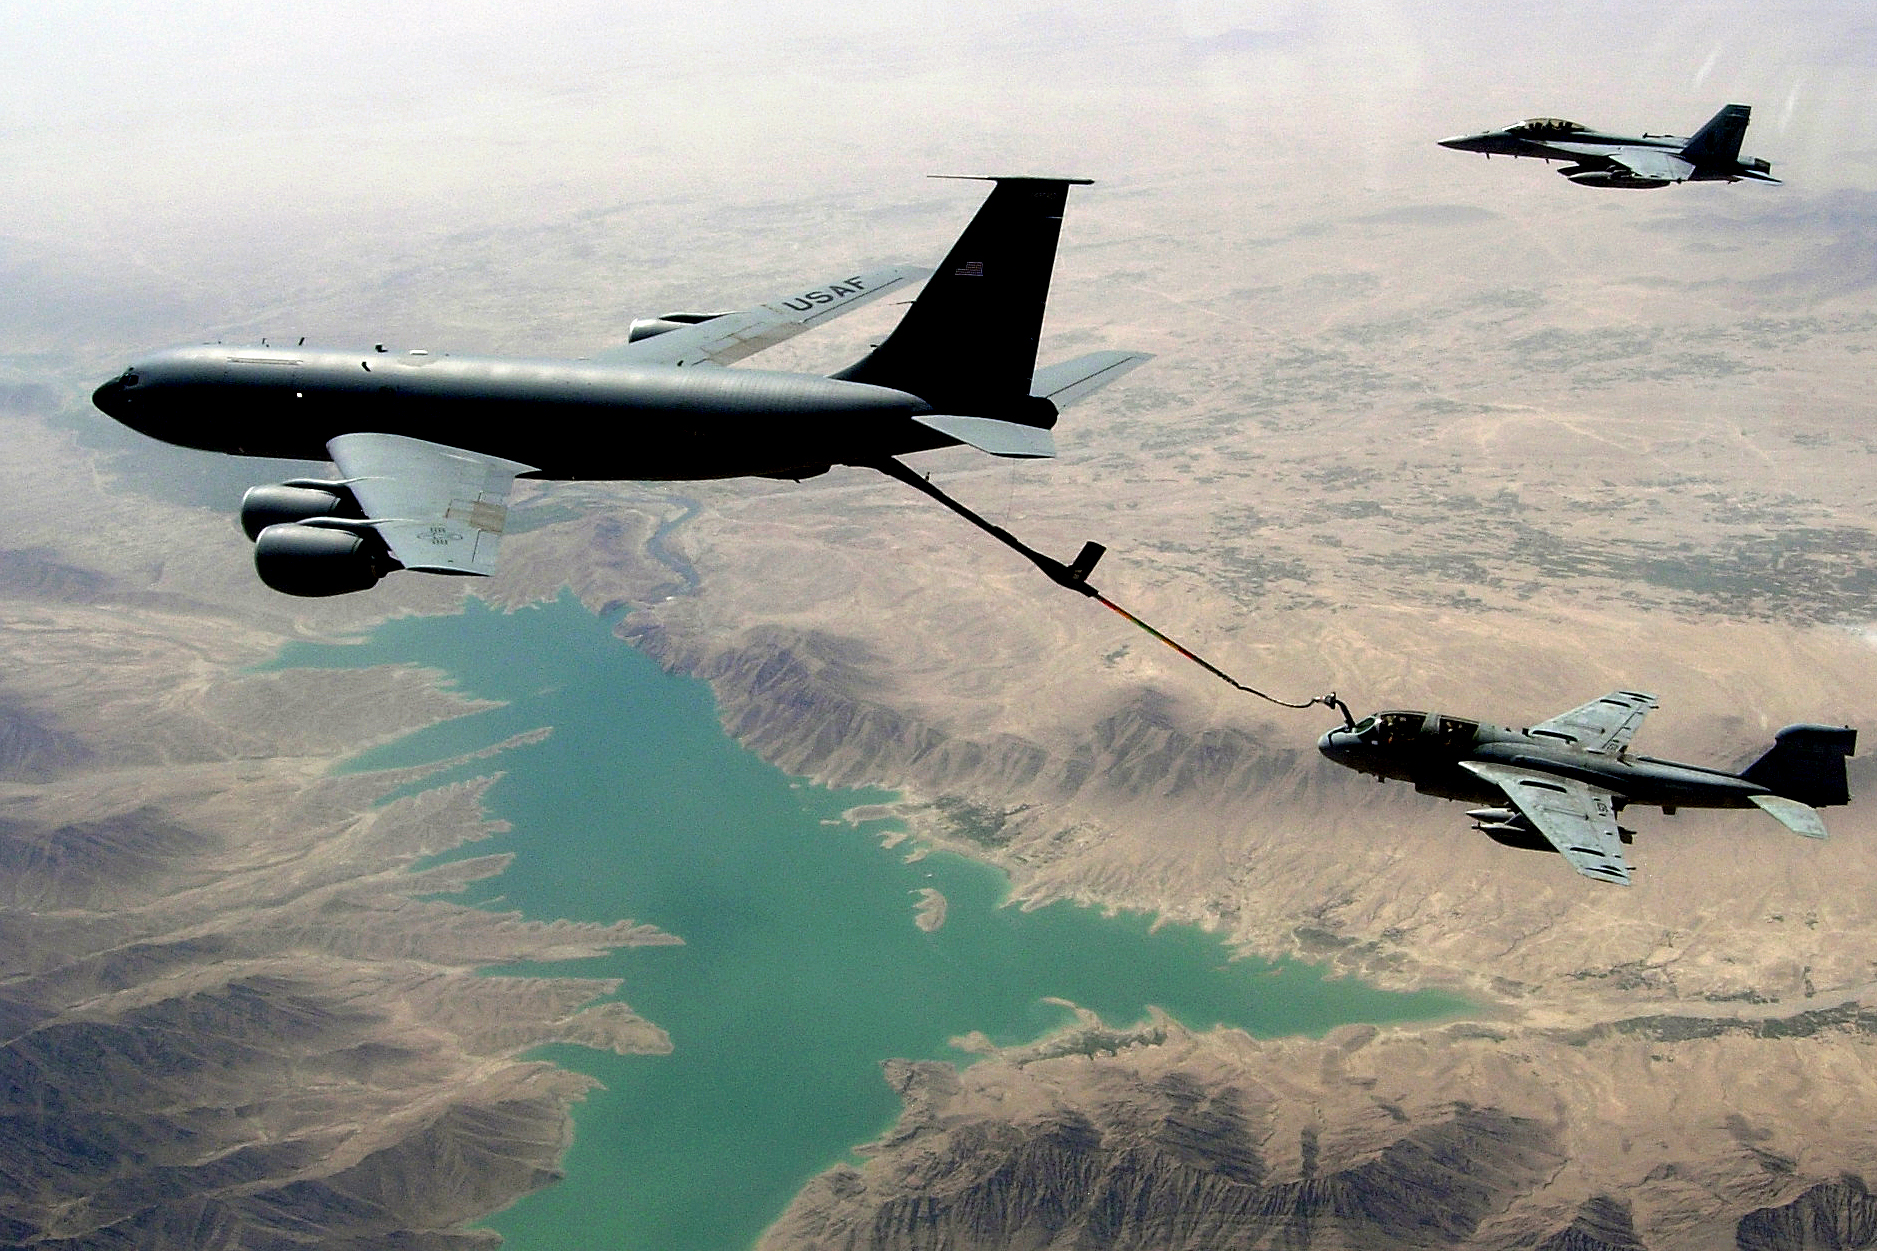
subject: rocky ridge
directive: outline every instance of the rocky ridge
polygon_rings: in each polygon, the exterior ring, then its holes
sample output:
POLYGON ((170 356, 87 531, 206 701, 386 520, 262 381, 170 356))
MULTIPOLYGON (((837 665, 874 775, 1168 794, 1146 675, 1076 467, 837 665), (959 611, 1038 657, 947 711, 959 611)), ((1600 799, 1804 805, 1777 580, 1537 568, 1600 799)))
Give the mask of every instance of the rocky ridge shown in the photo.
POLYGON ((1768 1061, 1726 1028, 1673 1044, 1622 1032, 1591 1043, 1549 1031, 1456 1025, 1415 1033, 1350 1026, 1323 1039, 1258 1042, 1226 1030, 1198 1036, 1164 1021, 1085 1053, 1033 1047, 993 1054, 961 1072, 947 1065, 888 1063, 885 1074, 907 1103, 895 1130, 863 1150, 864 1164, 837 1166, 806 1189, 761 1245, 849 1251, 913 1248, 1475 1248, 1568 1251, 1871 1246, 1871 1203, 1856 1172, 1835 1173, 1871 1150, 1869 1077, 1877 1052, 1860 1029, 1853 1061, 1863 1080, 1850 1107, 1842 1105, 1845 1031, 1787 1036, 1778 1078, 1741 1093, 1732 1083, 1744 1063, 1768 1061))
MULTIPOLYGON (((531 921, 453 902, 451 894, 504 868, 506 856, 459 854, 500 829, 482 807, 502 750, 482 777, 427 787, 432 769, 335 775, 330 766, 350 751, 477 708, 418 669, 267 671, 252 668, 279 649, 279 625, 203 601, 200 585, 136 569, 134 545, 88 547, 84 536, 137 533, 137 522, 216 543, 222 527, 179 508, 109 495, 76 471, 61 483, 71 513, 97 521, 55 549, 35 542, 30 491, 1 492, 11 532, 26 544, 0 557, 0 1155, 0 1246, 47 1248, 455 1247, 495 1245, 470 1223, 553 1179, 588 1078, 519 1056, 542 1042, 569 1041, 626 1053, 669 1050, 663 1030, 630 1012, 608 980, 485 976, 480 970, 516 962, 575 958, 619 946, 677 941, 649 926, 531 921)), ((14 424, 2 476, 79 467, 43 429, 14 424)))

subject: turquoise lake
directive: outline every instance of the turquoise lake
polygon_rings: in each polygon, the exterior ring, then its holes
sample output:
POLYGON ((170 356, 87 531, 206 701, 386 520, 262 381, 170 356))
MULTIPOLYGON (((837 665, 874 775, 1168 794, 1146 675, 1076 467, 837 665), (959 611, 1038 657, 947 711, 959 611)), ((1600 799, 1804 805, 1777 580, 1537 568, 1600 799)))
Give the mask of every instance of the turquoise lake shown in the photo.
POLYGON ((354 667, 410 661, 447 671, 461 692, 504 704, 426 729, 349 760, 348 771, 439 761, 548 725, 551 736, 427 781, 505 770, 489 794, 490 810, 515 828, 460 854, 516 853, 509 871, 476 887, 469 900, 536 918, 650 922, 685 941, 525 971, 624 979, 620 998, 671 1034, 672 1055, 623 1057, 565 1045, 532 1052, 603 1082, 577 1109, 566 1179, 487 1221, 515 1251, 560 1251, 563 1247, 736 1251, 749 1246, 805 1182, 890 1126, 899 1108, 878 1067, 889 1057, 970 1062, 947 1041, 975 1029, 1004 1044, 1030 1040, 1071 1019, 1050 997, 1091 1008, 1112 1026, 1135 1023, 1154 1005, 1195 1029, 1224 1024, 1261 1036, 1320 1034, 1341 1024, 1434 1018, 1466 1006, 1448 994, 1390 993, 1299 964, 1234 959, 1218 938, 1190 926, 1152 927, 1152 917, 1059 904, 1029 911, 1003 905, 1008 883, 999 870, 947 853, 907 862, 911 844, 883 847, 890 825, 850 826, 840 814, 891 795, 813 787, 760 762, 722 732, 708 686, 664 671, 612 635, 608 624, 570 598, 504 615, 471 600, 463 616, 397 619, 374 630, 362 645, 290 644, 273 667, 354 667), (913 923, 919 892, 930 887, 949 900, 947 923, 929 934, 913 923))

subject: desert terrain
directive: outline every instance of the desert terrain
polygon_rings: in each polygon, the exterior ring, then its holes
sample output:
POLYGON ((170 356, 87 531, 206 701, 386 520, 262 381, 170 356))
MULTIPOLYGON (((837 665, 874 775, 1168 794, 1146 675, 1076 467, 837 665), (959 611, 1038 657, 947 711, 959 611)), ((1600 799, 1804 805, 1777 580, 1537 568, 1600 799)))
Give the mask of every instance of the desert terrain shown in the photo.
MULTIPOLYGON (((1800 1246, 1807 1219, 1864 1220, 1871 1102, 1872 830, 1863 804, 1829 814, 1833 841, 1812 845, 1751 814, 1636 815, 1635 888, 1609 889, 1469 832, 1458 809, 1330 769, 1312 747, 1333 716, 1260 705, 1036 573, 900 485, 843 468, 806 484, 523 485, 501 575, 474 591, 511 606, 573 589, 594 607, 627 606, 626 641, 714 684, 730 732, 784 768, 825 781, 893 786, 916 836, 1007 868, 1020 902, 1068 897, 1210 925, 1252 955, 1301 955, 1385 984, 1454 986, 1480 1004, 1479 1022, 1271 1043, 1160 1028, 981 1060, 961 1077, 922 1066, 899 1072, 909 1112, 865 1163, 817 1181, 770 1236, 776 1246, 1101 1245, 1431 1245, 1800 1246)), ((1152 349, 1159 359, 1063 420, 1059 462, 1016 468, 943 452, 919 466, 1031 542, 1065 557, 1089 537, 1111 548, 1093 580, 1107 594, 1250 683, 1295 698, 1335 689, 1358 709, 1428 706, 1522 725, 1621 685, 1661 697, 1637 748, 1672 758, 1731 764, 1797 719, 1858 724, 1872 703, 1872 465, 1862 288, 1809 296, 1800 314, 1774 316, 1780 290, 1845 274, 1829 238, 1784 239, 1776 201, 1657 201, 1617 232, 1653 245, 1613 294, 1608 210, 1556 197, 1537 223, 1460 205, 1334 217, 1282 247, 1252 248, 1178 205, 1094 189, 1072 202, 1045 359, 1106 345, 1152 349), (1582 259, 1566 276, 1515 248, 1470 271, 1465 258, 1496 237, 1539 238, 1582 259), (1717 233, 1731 241, 1723 280, 1685 276, 1717 233)), ((618 1003, 580 1013, 602 986, 467 976, 477 966, 670 936, 524 922, 449 906, 414 860, 485 832, 472 787, 371 806, 394 781, 326 773, 337 754, 456 710, 425 674, 251 673, 285 636, 341 636, 390 611, 449 612, 459 588, 409 577, 347 601, 285 602, 255 586, 224 506, 142 493, 153 471, 131 452, 74 443, 84 417, 71 390, 20 388, 9 421, 9 803, 20 863, 17 1058, 62 1032, 110 1031, 130 1046, 145 1015, 258 1008, 242 1047, 241 1106, 317 1055, 355 1121, 239 1178, 214 1219, 247 1223, 265 1186, 404 1187, 381 1204, 427 1238, 548 1178, 578 1079, 514 1057, 548 1037, 656 1049, 661 1034, 618 1003), (466 1117, 507 1117, 488 1159, 437 1143, 466 1117), (415 1175, 425 1167, 481 1180, 446 1205, 415 1175), (30 507, 54 465, 61 514, 30 507), (400 1114, 359 1117, 368 1093, 400 1114)), ((46 1197, 13 1219, 49 1233, 182 1219, 142 1181, 122 1208, 46 1197)), ((866 323, 776 350, 774 364, 832 368, 894 314, 866 323)))

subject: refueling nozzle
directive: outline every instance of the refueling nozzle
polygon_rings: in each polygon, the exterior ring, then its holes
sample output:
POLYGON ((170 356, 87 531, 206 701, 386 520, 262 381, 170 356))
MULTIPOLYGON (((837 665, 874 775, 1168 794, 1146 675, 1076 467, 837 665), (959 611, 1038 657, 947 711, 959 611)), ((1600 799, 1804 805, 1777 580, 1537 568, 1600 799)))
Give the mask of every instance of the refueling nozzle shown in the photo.
POLYGON ((1072 580, 1079 583, 1086 582, 1093 569, 1107 549, 1097 542, 1091 541, 1085 543, 1075 560, 1068 566, 1067 573, 1072 580))

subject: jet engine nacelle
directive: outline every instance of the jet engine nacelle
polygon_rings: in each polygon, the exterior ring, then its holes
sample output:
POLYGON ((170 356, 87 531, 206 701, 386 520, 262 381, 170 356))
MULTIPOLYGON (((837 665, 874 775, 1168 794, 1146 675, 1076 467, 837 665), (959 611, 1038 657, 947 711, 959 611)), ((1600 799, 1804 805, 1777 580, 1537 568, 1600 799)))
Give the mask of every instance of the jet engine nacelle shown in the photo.
POLYGON ((240 512, 241 525, 250 540, 257 540, 262 532, 272 525, 304 521, 318 517, 362 518, 363 514, 349 488, 344 483, 305 479, 298 479, 278 485, 253 487, 243 495, 240 512))
POLYGON ((635 319, 628 326, 628 342, 636 342, 691 325, 699 324, 726 315, 722 313, 712 314, 671 313, 652 318, 635 319))
POLYGON ((325 597, 370 589, 389 571, 399 568, 378 536, 367 527, 322 526, 289 521, 268 526, 256 537, 254 557, 257 574, 266 585, 281 593, 304 597, 325 597))
POLYGON ((1573 183, 1595 187, 1633 189, 1657 188, 1669 185, 1669 180, 1639 177, 1627 171, 1615 169, 1584 169, 1574 166, 1558 171, 1573 183))

